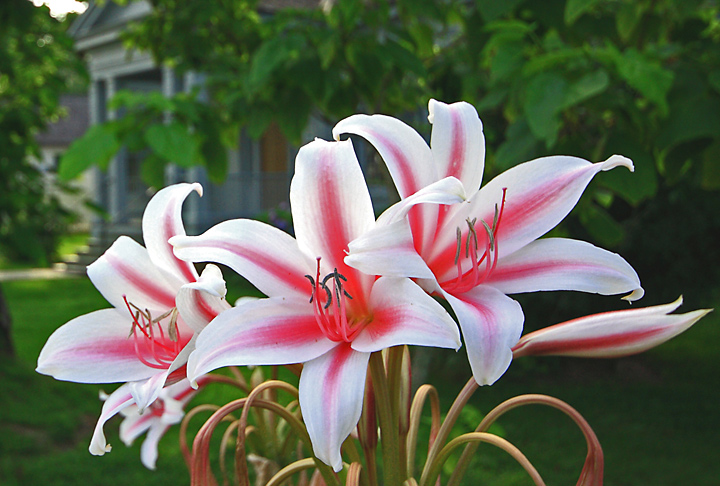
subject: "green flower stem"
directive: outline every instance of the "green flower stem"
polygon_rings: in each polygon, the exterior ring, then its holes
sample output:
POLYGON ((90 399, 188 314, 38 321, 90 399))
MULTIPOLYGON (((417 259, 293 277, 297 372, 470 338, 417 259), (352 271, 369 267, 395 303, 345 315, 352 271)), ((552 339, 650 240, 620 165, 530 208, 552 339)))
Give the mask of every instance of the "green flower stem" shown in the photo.
POLYGON ((430 385, 424 384, 418 389, 412 402, 410 411, 409 428, 407 436, 407 474, 410 479, 414 476, 414 467, 420 421, 424 405, 427 399, 430 398, 431 415, 432 423, 431 421, 430 442, 427 448, 431 447, 438 432, 440 425, 440 406, 439 397, 436 389, 430 385))
POLYGON ((423 469, 420 481, 420 486, 429 486, 428 478, 430 470, 436 467, 437 457, 441 449, 449 436, 452 429, 462 410, 478 386, 473 377, 471 377, 456 398, 440 428, 437 436, 429 451, 427 460, 423 469))
POLYGON ((311 458, 303 458, 286 466, 276 473, 268 482, 266 486, 278 486, 295 474, 308 469, 315 467, 315 461, 311 458))
POLYGON ((401 472, 403 468, 401 464, 397 421, 393 417, 390 392, 381 352, 375 352, 370 355, 369 366, 375 392, 378 419, 382 440, 384 486, 400 486, 403 481, 401 472))
MULTIPOLYGON (((515 459, 526 471, 534 482, 536 486, 546 486, 538 472, 520 450, 508 441, 496 435, 483 432, 470 432, 462 435, 452 440, 440 451, 428 473, 427 480, 430 484, 434 483, 440 472, 443 464, 454 449, 464 444, 470 444, 477 445, 482 442, 488 443, 502 449, 515 459)), ((422 483, 426 479, 420 479, 422 483)))

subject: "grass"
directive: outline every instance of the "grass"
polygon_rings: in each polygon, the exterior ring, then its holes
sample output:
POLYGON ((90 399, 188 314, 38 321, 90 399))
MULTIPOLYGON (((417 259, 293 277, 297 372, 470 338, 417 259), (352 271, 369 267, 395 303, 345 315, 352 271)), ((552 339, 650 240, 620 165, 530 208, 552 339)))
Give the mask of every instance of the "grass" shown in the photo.
MULTIPOLYGON (((720 418, 716 410, 720 395, 717 385, 720 365, 718 314, 711 315, 674 341, 641 356, 614 361, 588 361, 550 358, 518 360, 496 385, 479 389, 471 403, 476 409, 486 412, 506 398, 523 393, 544 393, 561 398, 581 412, 595 429, 605 450, 607 486, 694 484, 699 486, 717 484, 720 418)), ((86 449, 100 409, 98 390, 111 387, 60 382, 34 372, 37 356, 50 333, 69 319, 108 305, 87 279, 4 282, 3 290, 14 320, 13 330, 17 353, 16 360, 0 359, 0 375, 4 386, 0 399, 0 482, 4 486, 36 484, 51 485, 99 484, 134 485, 145 481, 160 485, 188 484, 188 476, 177 445, 178 435, 175 429, 162 439, 157 471, 147 471, 139 462, 139 442, 127 449, 117 437, 118 419, 111 420, 105 427, 109 442, 115 446, 112 452, 102 457, 91 456, 86 449)), ((506 438, 518 446, 536 466, 549 485, 575 484, 586 451, 582 437, 570 421, 556 411, 536 406, 512 411, 500 423, 506 438)), ((523 471, 500 452, 485 445, 479 449, 466 484, 498 486, 531 485, 523 471)), ((438 386, 445 411, 470 374, 463 355, 433 350, 428 381, 438 386)), ((226 401, 229 394, 208 389, 214 400, 226 401)), ((464 419, 465 430, 473 427, 471 413, 464 419)))

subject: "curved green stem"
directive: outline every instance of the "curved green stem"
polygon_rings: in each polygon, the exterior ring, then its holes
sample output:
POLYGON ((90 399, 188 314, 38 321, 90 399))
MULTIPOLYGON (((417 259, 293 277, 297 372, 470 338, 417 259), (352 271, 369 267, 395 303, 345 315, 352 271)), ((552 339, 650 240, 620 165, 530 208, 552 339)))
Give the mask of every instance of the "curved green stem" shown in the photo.
POLYGON ((303 458, 286 466, 276 473, 268 482, 266 486, 278 486, 293 475, 305 470, 315 467, 315 461, 311 458, 303 458))
POLYGON ((375 352, 370 355, 369 366, 375 392, 379 426, 381 431, 382 443, 383 469, 384 485, 389 486, 396 486, 402 484, 400 452, 397 420, 393 420, 390 390, 388 388, 388 384, 381 352, 375 352))
POLYGON ((456 398, 440 428, 436 439, 429 451, 427 460, 423 469, 420 481, 420 486, 427 486, 432 483, 427 482, 430 469, 434 468, 437 457, 441 449, 445 443, 455 423, 459 417, 464 407, 478 386, 475 380, 471 377, 456 398))
POLYGON ((431 416, 432 421, 428 449, 430 449, 437 435, 440 425, 440 408, 439 397, 436 389, 432 385, 423 384, 417 391, 411 405, 410 412, 409 427, 407 437, 407 474, 411 479, 414 475, 414 466, 417 447, 417 439, 423 408, 426 400, 430 398, 431 416))
POLYGON ((427 480, 432 483, 437 478, 444 463, 452 452, 459 446, 465 444, 473 444, 477 446, 480 442, 488 443, 497 447, 503 450, 513 457, 525 470, 533 480, 536 486, 545 486, 544 482, 537 471, 520 450, 508 441, 496 435, 483 432, 470 432, 462 435, 452 440, 440 451, 429 472, 427 480))

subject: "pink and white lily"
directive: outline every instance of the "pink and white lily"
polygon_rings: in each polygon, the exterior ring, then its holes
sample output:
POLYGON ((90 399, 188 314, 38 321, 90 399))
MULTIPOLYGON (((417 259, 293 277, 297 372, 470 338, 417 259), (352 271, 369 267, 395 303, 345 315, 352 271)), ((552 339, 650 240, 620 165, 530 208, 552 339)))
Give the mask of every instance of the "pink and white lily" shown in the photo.
MULTIPOLYGON (((120 439, 129 447, 137 438, 146 433, 148 433, 141 447, 141 463, 149 469, 154 470, 158 454, 158 442, 171 426, 180 423, 184 416, 184 407, 194 396, 199 391, 192 387, 186 378, 162 389, 157 399, 145 410, 141 412, 140 408, 134 403, 121 410, 121 414, 124 418, 120 425, 120 439)), ((101 399, 106 400, 111 398, 107 395, 101 395, 101 399)))
POLYGON ((200 184, 178 184, 159 191, 148 204, 142 219, 143 235, 147 249, 128 237, 122 236, 99 258, 87 268, 89 278, 113 307, 89 313, 69 321, 50 336, 39 356, 37 371, 60 380, 88 383, 107 383, 126 382, 106 400, 90 446, 90 453, 101 455, 110 450, 102 431, 103 424, 119 411, 134 403, 142 411, 156 400, 164 386, 184 378, 187 359, 194 346, 194 335, 217 315, 231 306, 224 301, 225 283, 217 266, 208 265, 199 277, 193 265, 175 257, 167 239, 173 236, 185 234, 181 217, 182 203, 192 191, 203 192, 200 184))
POLYGON ((681 314, 670 314, 682 304, 682 297, 671 303, 643 308, 614 311, 591 315, 568 321, 535 331, 523 336, 513 348, 514 357, 534 355, 555 355, 596 358, 614 358, 640 353, 665 342, 686 330, 712 310, 703 309, 681 314))
POLYGON ((624 157, 613 156, 604 162, 594 164, 580 158, 565 156, 545 157, 521 164, 503 173, 481 188, 485 149, 482 124, 474 108, 466 103, 446 104, 431 100, 429 104, 429 119, 433 126, 430 146, 409 126, 397 119, 382 115, 354 115, 338 123, 332 132, 337 140, 344 133, 362 136, 376 148, 384 160, 403 200, 444 177, 453 176, 460 180, 468 197, 467 202, 450 206, 418 205, 402 213, 388 211, 378 221, 378 228, 351 242, 346 263, 367 273, 415 277, 427 291, 444 296, 452 307, 459 321, 474 377, 479 384, 491 384, 505 372, 512 358, 512 347, 518 342, 523 328, 524 316, 520 305, 506 294, 554 290, 572 290, 604 294, 631 293, 624 298, 631 300, 640 298, 643 294, 637 274, 627 262, 618 255, 584 242, 565 238, 538 239, 559 223, 575 205, 587 185, 596 174, 622 165, 633 171, 632 161, 624 157), (398 244, 408 245, 409 239, 424 262, 380 260, 375 256, 398 244))
MULTIPOLYGON (((188 376, 192 381, 209 371, 228 365, 276 365, 304 363, 299 384, 299 403, 316 456, 337 471, 343 468, 340 447, 359 421, 370 354, 388 347, 405 344, 458 349, 460 345, 458 328, 445 310, 409 278, 369 276, 343 263, 349 242, 376 226, 370 196, 351 143, 316 140, 300 149, 290 191, 290 199, 296 239, 274 227, 253 220, 237 220, 222 222, 198 237, 175 237, 171 239, 178 257, 191 261, 212 261, 227 265, 246 278, 268 297, 242 303, 213 320, 198 338, 195 349, 188 362, 188 376)), ((443 195, 425 190, 425 200, 454 202, 460 200, 456 194, 443 195)), ((402 257, 405 249, 396 252, 402 257)))

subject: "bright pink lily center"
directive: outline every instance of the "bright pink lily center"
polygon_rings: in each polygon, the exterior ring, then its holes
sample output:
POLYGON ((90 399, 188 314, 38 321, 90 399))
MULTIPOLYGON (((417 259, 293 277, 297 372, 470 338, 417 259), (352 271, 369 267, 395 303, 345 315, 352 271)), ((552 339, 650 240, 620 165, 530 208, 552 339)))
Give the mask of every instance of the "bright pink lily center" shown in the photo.
POLYGON ((320 260, 318 256, 316 274, 314 278, 310 275, 306 275, 312 286, 312 292, 310 300, 314 310, 316 321, 320 329, 327 338, 335 342, 351 342, 365 326, 372 320, 366 316, 359 319, 348 316, 348 310, 346 304, 346 299, 354 299, 343 286, 348 279, 343 275, 337 269, 321 278, 320 269, 320 260))
POLYGON ((177 308, 173 308, 165 313, 157 317, 153 317, 148 310, 142 310, 128 301, 127 298, 123 297, 132 318, 130 336, 134 340, 135 354, 142 363, 152 368, 164 370, 168 369, 183 347, 188 339, 180 334, 177 322, 178 314, 177 308))
POLYGON ((463 231, 459 226, 456 230, 457 242, 454 263, 457 269, 457 277, 441 283, 443 289, 451 293, 465 293, 484 281, 491 275, 497 264, 498 258, 498 229, 501 222, 505 204, 506 188, 503 188, 502 200, 499 209, 496 203, 494 217, 491 225, 482 219, 477 226, 477 218, 466 220, 467 230, 463 238, 463 231), (484 239, 478 237, 478 226, 484 231, 484 239), (480 242, 484 240, 484 247, 480 254, 480 242), (465 265, 466 270, 462 270, 465 261, 469 262, 469 267, 465 265))

